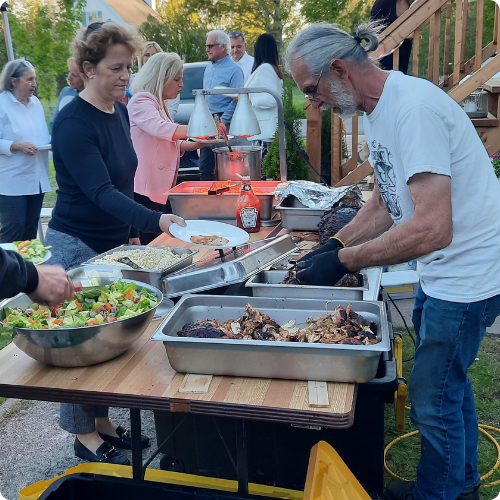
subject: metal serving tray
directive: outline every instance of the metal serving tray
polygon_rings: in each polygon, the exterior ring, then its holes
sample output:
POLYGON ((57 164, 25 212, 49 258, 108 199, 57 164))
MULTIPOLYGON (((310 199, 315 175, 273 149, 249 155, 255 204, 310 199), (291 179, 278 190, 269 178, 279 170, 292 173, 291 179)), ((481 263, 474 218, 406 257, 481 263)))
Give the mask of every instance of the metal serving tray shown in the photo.
MULTIPOLYGON (((88 265, 99 266, 99 264, 94 264, 96 260, 114 253, 118 251, 153 248, 158 249, 165 249, 169 248, 174 253, 183 257, 180 260, 165 269, 158 269, 154 270, 146 269, 134 269, 126 267, 117 266, 121 271, 124 278, 138 281, 149 284, 161 290, 162 286, 162 280, 167 274, 172 273, 191 265, 193 261, 193 257, 198 251, 193 249, 169 247, 155 247, 140 245, 122 245, 90 259, 82 264, 85 266, 88 265)), ((104 264, 102 265, 107 267, 110 265, 104 264)))
POLYGON ((289 196, 281 200, 282 201, 274 208, 280 212, 281 218, 282 226, 290 230, 303 231, 318 231, 318 226, 320 219, 327 210, 321 209, 315 209, 309 208, 304 205, 294 196, 289 196))
POLYGON ((240 317, 248 303, 281 324, 293 319, 300 325, 304 325, 307 318, 320 316, 325 313, 325 308, 332 310, 339 304, 345 307, 351 302, 342 300, 328 301, 323 300, 204 295, 184 295, 153 335, 152 339, 163 341, 171 365, 177 372, 249 377, 342 382, 368 382, 375 377, 381 353, 390 350, 389 327, 383 302, 352 301, 352 309, 378 325, 377 337, 381 340, 378 344, 362 346, 335 344, 256 341, 252 340, 211 339, 178 337, 177 333, 188 322, 205 319, 215 319, 223 321, 240 317))
POLYGON ((284 256, 296 250, 296 246, 288 234, 280 237, 268 240, 262 240, 239 246, 232 250, 224 251, 224 262, 214 250, 213 256, 178 272, 170 274, 163 279, 163 292, 166 297, 175 297, 188 293, 192 293, 220 287, 242 282, 280 259, 284 256))
MULTIPOLYGON (((195 193, 194 189, 207 188, 212 185, 212 181, 188 181, 180 184, 169 190, 167 194, 171 203, 173 213, 188 220, 194 219, 205 220, 230 220, 235 219, 235 205, 240 193, 222 193, 218 195, 210 195, 203 193, 195 193)), ((260 202, 260 210, 261 220, 270 220, 272 216, 273 204, 275 187, 279 184, 279 181, 252 181, 252 186, 258 189, 261 193, 255 193, 260 202)))
POLYGON ((270 270, 261 272, 251 278, 246 282, 245 286, 252 288, 253 297, 280 297, 289 298, 328 299, 363 300, 363 293, 369 289, 369 284, 367 276, 361 272, 363 282, 361 287, 338 287, 284 284, 281 283, 289 273, 285 270, 270 270))

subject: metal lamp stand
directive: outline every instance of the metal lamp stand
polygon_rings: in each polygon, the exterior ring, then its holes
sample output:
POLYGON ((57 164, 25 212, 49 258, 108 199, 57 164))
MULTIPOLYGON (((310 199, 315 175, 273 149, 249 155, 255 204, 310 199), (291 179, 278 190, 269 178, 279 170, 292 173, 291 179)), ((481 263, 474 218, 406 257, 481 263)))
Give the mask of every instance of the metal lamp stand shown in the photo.
POLYGON ((6 1, 0 6, 0 10, 2 17, 2 21, 7 50, 8 60, 10 61, 14 60, 14 56, 11 37, 9 26, 7 11, 8 5, 6 1))
POLYGON ((284 113, 283 104, 280 96, 274 91, 264 88, 257 87, 255 88, 225 88, 193 90, 193 94, 215 95, 228 94, 240 94, 263 93, 267 93, 274 97, 277 103, 278 113, 278 127, 279 149, 280 175, 281 181, 287 181, 286 151, 285 144, 285 136, 284 113))

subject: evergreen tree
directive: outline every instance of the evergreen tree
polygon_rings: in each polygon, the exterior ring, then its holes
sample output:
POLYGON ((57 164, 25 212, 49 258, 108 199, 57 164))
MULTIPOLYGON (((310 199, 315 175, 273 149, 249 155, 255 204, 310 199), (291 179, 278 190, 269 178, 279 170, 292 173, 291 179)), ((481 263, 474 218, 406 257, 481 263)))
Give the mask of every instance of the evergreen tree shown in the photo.
MULTIPOLYGON (((292 96, 292 90, 294 83, 289 75, 285 75, 282 98, 283 102, 285 122, 287 122, 293 134, 293 138, 287 126, 285 133, 285 138, 287 162, 287 180, 308 179, 309 167, 299 156, 297 143, 302 147, 302 141, 300 138, 300 117, 293 105, 292 96)), ((263 170, 268 178, 279 180, 280 176, 279 153, 278 132, 276 132, 273 141, 269 147, 268 153, 264 159, 263 170)))

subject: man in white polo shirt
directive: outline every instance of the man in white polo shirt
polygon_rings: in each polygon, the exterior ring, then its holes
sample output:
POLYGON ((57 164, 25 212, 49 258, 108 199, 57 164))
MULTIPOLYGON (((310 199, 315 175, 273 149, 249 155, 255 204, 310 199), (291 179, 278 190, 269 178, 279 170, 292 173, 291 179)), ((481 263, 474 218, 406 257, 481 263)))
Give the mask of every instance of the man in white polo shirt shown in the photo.
POLYGON ((245 36, 241 31, 234 31, 229 34, 231 45, 231 56, 234 62, 236 62, 243 72, 245 83, 249 78, 253 67, 254 61, 254 57, 250 56, 246 51, 247 47, 245 36))

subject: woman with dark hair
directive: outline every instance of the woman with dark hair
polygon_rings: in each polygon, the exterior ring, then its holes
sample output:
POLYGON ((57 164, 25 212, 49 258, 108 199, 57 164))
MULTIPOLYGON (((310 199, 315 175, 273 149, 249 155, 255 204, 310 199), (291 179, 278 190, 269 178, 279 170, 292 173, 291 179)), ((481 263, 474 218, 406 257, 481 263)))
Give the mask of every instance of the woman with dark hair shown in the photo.
MULTIPOLYGON (((273 35, 269 33, 264 33, 258 37, 254 46, 254 56, 255 60, 251 75, 245 83, 246 88, 258 87, 267 88, 281 96, 283 88, 283 73, 279 64, 279 60, 277 44, 273 35)), ((261 134, 252 137, 254 143, 263 146, 263 157, 267 153, 267 149, 269 145, 273 140, 278 123, 277 103, 274 97, 267 93, 251 93, 250 97, 254 111, 257 117, 261 131, 261 134)))
MULTIPOLYGON (((410 6, 413 0, 376 0, 371 11, 371 20, 377 20, 382 22, 384 28, 396 21, 410 6)), ((399 61, 398 70, 406 74, 408 73, 409 62, 412 49, 413 34, 404 40, 399 50, 399 61)), ((381 68, 387 70, 393 70, 393 54, 391 53, 379 61, 381 68)))
POLYGON ((1 221, 0 244, 20 240, 35 239, 37 232, 38 222, 45 192, 51 191, 48 173, 48 149, 37 149, 51 142, 42 105, 34 93, 37 87, 35 70, 31 63, 23 59, 17 59, 6 64, 0 76, 0 217, 1 221))

